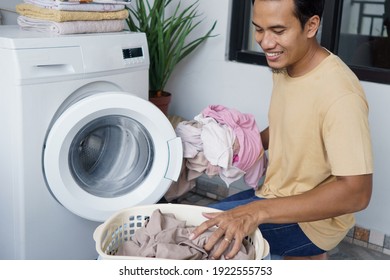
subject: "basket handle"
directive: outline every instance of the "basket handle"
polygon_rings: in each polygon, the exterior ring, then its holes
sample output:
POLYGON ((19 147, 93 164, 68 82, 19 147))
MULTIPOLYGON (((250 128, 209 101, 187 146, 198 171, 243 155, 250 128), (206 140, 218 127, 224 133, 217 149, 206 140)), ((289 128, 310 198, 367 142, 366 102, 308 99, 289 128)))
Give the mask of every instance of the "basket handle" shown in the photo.
POLYGON ((99 242, 100 244, 101 239, 100 241, 102 234, 102 232, 104 224, 102 224, 98 226, 95 230, 93 234, 93 239, 96 240, 94 241, 98 243, 99 242))
POLYGON ((264 247, 263 254, 262 259, 263 259, 269 255, 270 254, 270 250, 269 243, 264 239, 263 238, 264 245, 263 249, 264 247))

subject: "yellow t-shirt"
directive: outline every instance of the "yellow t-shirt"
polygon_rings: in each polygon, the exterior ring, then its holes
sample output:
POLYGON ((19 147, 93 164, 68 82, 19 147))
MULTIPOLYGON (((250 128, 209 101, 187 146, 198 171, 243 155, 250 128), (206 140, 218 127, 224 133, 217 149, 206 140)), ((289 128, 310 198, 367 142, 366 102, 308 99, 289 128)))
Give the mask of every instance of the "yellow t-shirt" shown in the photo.
MULTIPOLYGON (((373 173, 373 163, 368 118, 368 107, 364 92, 358 80, 351 70, 336 55, 330 54, 323 62, 310 72, 302 77, 292 78, 286 74, 280 73, 273 76, 274 84, 269 113, 269 162, 265 180, 263 186, 257 191, 257 195, 265 198, 284 197, 303 193, 323 184, 336 180, 336 176, 346 176, 368 174, 373 173)), ((325 250, 329 250, 335 247, 345 236, 348 231, 355 223, 353 213, 341 216, 313 222, 299 223, 300 227, 313 243, 325 250)))

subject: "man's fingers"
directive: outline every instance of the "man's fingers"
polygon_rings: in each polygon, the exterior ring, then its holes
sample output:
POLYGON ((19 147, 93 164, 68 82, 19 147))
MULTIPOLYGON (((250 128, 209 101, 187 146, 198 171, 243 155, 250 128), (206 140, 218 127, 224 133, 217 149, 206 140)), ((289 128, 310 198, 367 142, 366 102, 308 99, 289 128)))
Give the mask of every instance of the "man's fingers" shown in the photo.
MULTIPOLYGON (((207 220, 198 226, 193 230, 189 237, 190 240, 193 240, 210 228, 217 225, 217 221, 213 220, 207 220)), ((203 216, 209 219, 212 219, 218 215, 218 213, 202 213, 203 216)))
POLYGON ((226 237, 222 238, 220 243, 218 247, 214 252, 212 256, 212 259, 220 259, 221 257, 233 241, 229 238, 225 236, 226 237))
POLYGON ((216 259, 220 259, 223 254, 226 259, 233 259, 238 252, 240 251, 242 243, 243 238, 243 234, 238 230, 238 226, 233 224, 240 224, 237 221, 232 223, 227 222, 227 216, 222 212, 214 212, 210 213, 202 213, 203 216, 208 219, 195 228, 192 232, 189 237, 190 240, 194 240, 209 229, 213 227, 217 227, 209 237, 205 245, 204 244, 204 249, 209 252, 213 250, 213 254, 210 258, 216 259), (229 251, 226 250, 230 247, 229 251))
POLYGON ((202 215, 208 219, 212 219, 216 217, 220 214, 222 213, 220 212, 215 212, 209 213, 203 212, 202 215))
POLYGON ((206 244, 204 245, 204 249, 207 251, 211 251, 220 239, 225 235, 225 231, 224 229, 219 227, 219 228, 212 233, 209 237, 206 244))
POLYGON ((233 242, 234 242, 234 244, 232 248, 229 252, 229 253, 225 255, 225 259, 230 259, 234 258, 239 251, 240 251, 242 244, 242 240, 235 239, 233 242))

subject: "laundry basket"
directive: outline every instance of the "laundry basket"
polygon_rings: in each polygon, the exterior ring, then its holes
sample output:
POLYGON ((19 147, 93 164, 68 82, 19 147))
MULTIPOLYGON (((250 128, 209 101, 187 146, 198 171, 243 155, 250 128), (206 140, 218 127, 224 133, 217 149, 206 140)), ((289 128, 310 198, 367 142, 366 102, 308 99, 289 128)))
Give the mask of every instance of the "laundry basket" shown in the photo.
MULTIPOLYGON (((116 255, 119 247, 125 242, 129 240, 134 234, 137 229, 143 227, 144 223, 152 214, 154 210, 159 209, 163 213, 173 213, 177 219, 186 221, 188 226, 197 226, 207 219, 200 214, 203 212, 215 212, 220 211, 215 209, 206 207, 180 204, 155 204, 128 208, 120 211, 113 215, 102 224, 97 227, 93 235, 96 244, 96 248, 100 259, 115 259, 119 260, 132 259, 151 259, 145 257, 116 255)), ((269 247, 267 242, 263 238, 260 231, 258 229, 246 239, 255 247, 255 259, 262 259, 269 254, 269 247)))

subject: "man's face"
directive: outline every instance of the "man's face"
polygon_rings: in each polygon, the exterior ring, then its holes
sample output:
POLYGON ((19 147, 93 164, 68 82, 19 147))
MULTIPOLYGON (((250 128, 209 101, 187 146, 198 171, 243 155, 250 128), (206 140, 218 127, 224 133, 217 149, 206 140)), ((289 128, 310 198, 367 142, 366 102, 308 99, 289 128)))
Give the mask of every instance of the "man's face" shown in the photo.
POLYGON ((255 37, 256 41, 261 47, 265 53, 268 64, 271 68, 278 70, 287 69, 290 73, 295 67, 299 67, 301 61, 307 52, 308 48, 308 39, 307 32, 303 30, 301 25, 294 13, 294 0, 256 0, 254 4, 252 20, 256 30, 255 37))

